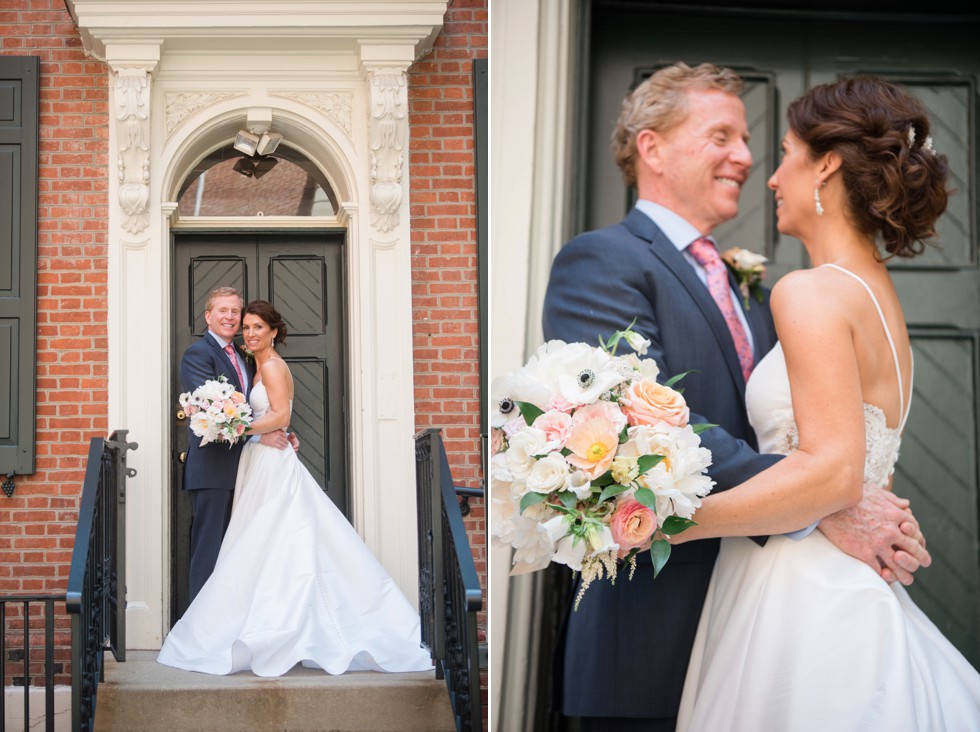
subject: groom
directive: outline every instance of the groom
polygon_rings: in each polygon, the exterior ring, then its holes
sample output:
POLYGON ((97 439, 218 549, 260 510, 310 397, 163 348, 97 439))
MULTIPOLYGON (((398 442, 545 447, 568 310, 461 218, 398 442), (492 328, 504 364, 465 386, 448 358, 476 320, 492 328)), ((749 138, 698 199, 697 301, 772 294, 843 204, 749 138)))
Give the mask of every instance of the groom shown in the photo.
MULTIPOLYGON (((709 472, 719 491, 734 487, 774 463, 780 456, 757 454, 757 442, 747 419, 744 392, 748 372, 777 342, 767 297, 746 307, 731 277, 709 277, 718 260, 714 242, 705 239, 718 225, 737 216, 739 194, 752 165, 740 78, 732 71, 706 64, 693 68, 679 64, 659 70, 627 97, 614 137, 614 151, 627 185, 636 185, 638 202, 621 223, 581 235, 566 244, 555 258, 544 305, 544 338, 593 343, 629 325, 652 342, 647 357, 655 358, 665 378, 691 370, 680 383, 693 421, 720 425, 700 435, 714 460, 709 472)), ((720 541, 713 539, 679 544, 655 582, 646 552, 633 582, 594 583, 577 611, 569 612, 559 645, 557 693, 561 713, 581 718, 583 732, 673 730, 690 652, 720 541)), ((838 547, 878 568, 877 556, 907 585, 918 566, 931 561, 923 546, 918 560, 898 548, 917 553, 921 536, 910 512, 883 495, 870 494, 859 506, 821 521, 820 528, 838 547)))
MULTIPOLYGON (((190 492, 193 512, 190 542, 189 596, 191 602, 212 573, 230 517, 238 467, 244 440, 230 446, 219 442, 201 446, 201 439, 188 429, 188 456, 184 466, 183 489, 190 492)), ((184 391, 193 391, 209 380, 215 380, 223 376, 247 397, 255 374, 254 366, 235 345, 234 340, 242 323, 243 298, 235 288, 221 287, 209 293, 205 311, 208 332, 184 352, 180 365, 180 379, 184 391)), ((297 448, 296 437, 279 430, 261 435, 260 443, 284 449, 290 444, 297 448)))

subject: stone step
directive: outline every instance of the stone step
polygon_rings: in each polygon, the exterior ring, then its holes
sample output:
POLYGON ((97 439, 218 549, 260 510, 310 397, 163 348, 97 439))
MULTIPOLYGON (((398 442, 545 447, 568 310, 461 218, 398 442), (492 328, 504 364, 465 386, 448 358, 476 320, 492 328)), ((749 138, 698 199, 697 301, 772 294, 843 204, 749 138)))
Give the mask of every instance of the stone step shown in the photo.
POLYGON ((245 672, 222 677, 183 671, 156 663, 156 651, 127 651, 127 661, 118 664, 106 653, 105 682, 98 685, 95 728, 99 732, 205 731, 210 732, 302 732, 455 732, 455 725, 444 681, 435 679, 435 672, 399 673, 352 672, 338 676, 298 666, 279 678, 264 678, 245 672))

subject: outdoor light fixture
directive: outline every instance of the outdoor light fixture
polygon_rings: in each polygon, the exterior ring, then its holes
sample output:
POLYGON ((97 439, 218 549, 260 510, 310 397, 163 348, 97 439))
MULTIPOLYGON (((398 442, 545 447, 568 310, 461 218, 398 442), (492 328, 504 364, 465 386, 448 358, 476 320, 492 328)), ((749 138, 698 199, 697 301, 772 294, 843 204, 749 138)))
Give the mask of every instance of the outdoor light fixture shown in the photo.
POLYGON ((234 148, 246 155, 250 156, 254 155, 261 140, 260 136, 245 130, 240 130, 237 134, 236 139, 234 144, 234 148))
POLYGON ((279 161, 270 155, 278 148, 283 136, 279 133, 264 131, 254 131, 242 129, 237 134, 233 147, 238 151, 243 153, 243 157, 234 165, 234 170, 247 177, 259 178, 273 168, 279 161))
POLYGON ((282 134, 271 132, 264 132, 256 146, 255 154, 261 156, 270 155, 275 151, 282 139, 282 134))

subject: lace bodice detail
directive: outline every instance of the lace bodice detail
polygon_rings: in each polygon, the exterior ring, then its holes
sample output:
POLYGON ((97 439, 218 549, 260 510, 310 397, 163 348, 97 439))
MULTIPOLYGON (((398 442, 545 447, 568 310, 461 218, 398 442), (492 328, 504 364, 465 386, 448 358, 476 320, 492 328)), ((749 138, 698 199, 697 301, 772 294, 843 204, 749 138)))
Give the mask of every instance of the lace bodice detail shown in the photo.
MULTIPOLYGON (((746 400, 749 419, 758 439, 760 452, 788 454, 798 446, 799 437, 794 415, 787 367, 781 345, 777 344, 759 363, 751 375, 746 390, 746 400)), ((902 431, 909 413, 896 347, 883 312, 872 289, 861 277, 835 264, 823 264, 851 277, 864 288, 876 309, 889 345, 896 370, 900 403, 900 423, 897 429, 888 428, 883 409, 864 402, 864 412, 866 431, 866 455, 864 477, 865 483, 886 486, 898 460, 902 431)), ((914 377, 914 360, 911 364, 914 377)))
MULTIPOLYGON (((794 416, 787 370, 781 346, 777 344, 755 368, 747 385, 746 396, 749 419, 758 439, 760 452, 767 453, 788 454, 798 447, 799 435, 794 416)), ((899 430, 887 427, 884 411, 877 406, 865 403, 864 410, 866 433, 866 455, 864 473, 864 482, 882 486, 887 485, 898 459, 901 439, 899 430)))

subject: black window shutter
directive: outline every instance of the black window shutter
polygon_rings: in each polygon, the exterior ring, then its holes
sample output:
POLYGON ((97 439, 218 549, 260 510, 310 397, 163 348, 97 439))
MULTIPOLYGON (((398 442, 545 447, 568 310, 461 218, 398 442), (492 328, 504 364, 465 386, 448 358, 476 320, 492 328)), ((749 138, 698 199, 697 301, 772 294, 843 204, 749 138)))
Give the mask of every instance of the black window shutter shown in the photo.
POLYGON ((37 282, 37 208, 39 117, 39 57, 0 57, 0 475, 34 473, 35 459, 36 298, 37 282))

